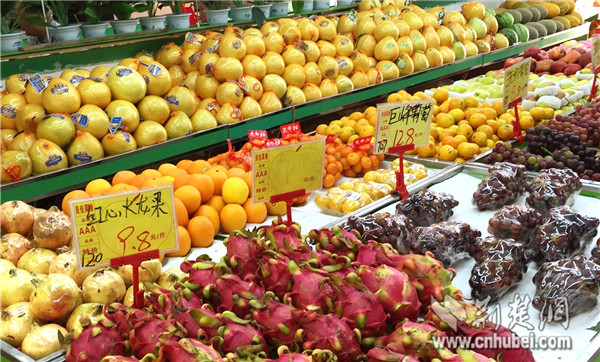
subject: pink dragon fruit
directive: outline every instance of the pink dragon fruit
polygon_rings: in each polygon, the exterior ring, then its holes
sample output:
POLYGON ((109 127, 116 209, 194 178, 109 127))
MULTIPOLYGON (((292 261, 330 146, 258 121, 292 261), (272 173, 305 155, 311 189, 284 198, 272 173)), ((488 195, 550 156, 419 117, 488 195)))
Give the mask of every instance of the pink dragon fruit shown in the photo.
POLYGON ((165 344, 178 341, 181 338, 185 337, 185 331, 181 327, 169 320, 165 320, 153 314, 152 316, 136 320, 133 324, 133 328, 129 333, 129 338, 132 348, 133 356, 141 358, 150 353, 155 353, 156 349, 165 344))
POLYGON ((489 358, 479 353, 470 350, 466 350, 459 348, 457 350, 457 354, 453 355, 454 356, 444 358, 442 362, 462 362, 466 361, 477 362, 496 362, 496 360, 492 358, 489 358))
POLYGON ((257 261, 262 253, 266 248, 261 239, 257 238, 257 233, 246 230, 235 230, 224 241, 227 251, 225 259, 233 273, 239 276, 242 280, 250 281, 254 279, 257 273, 259 267, 257 261))
POLYGON ((128 338, 129 332, 133 327, 130 321, 134 321, 138 319, 148 318, 152 316, 148 311, 135 309, 119 303, 104 304, 103 313, 106 318, 115 324, 120 333, 126 338, 128 338))
POLYGON ((271 344, 276 345, 282 345, 290 346, 294 341, 295 334, 298 328, 297 320, 300 312, 285 304, 279 302, 274 299, 272 292, 265 293, 265 307, 254 311, 252 317, 262 329, 264 338, 271 344))
POLYGON ((447 336, 445 333, 439 330, 431 323, 425 322, 420 323, 407 321, 397 325, 395 331, 387 336, 383 337, 376 342, 376 347, 385 347, 385 349, 390 351, 410 355, 415 355, 428 360, 435 358, 442 359, 452 357, 453 353, 448 349, 444 347, 438 348, 434 345, 433 338, 442 338, 447 336))
MULTIPOLYGON (((115 355, 116 356, 107 356, 101 359, 100 362, 137 362, 141 361, 134 357, 119 356, 115 355)), ((151 355, 154 357, 156 356, 151 355)))
POLYGON ((366 362, 419 362, 419 358, 413 356, 409 356, 399 353, 394 352, 379 348, 373 348, 368 351, 366 358, 366 362))
POLYGON ((338 299, 335 303, 336 314, 353 329, 358 329, 361 333, 361 338, 378 336, 384 333, 388 316, 380 300, 367 288, 361 283, 349 279, 339 281, 339 294, 338 299))
POLYGON ((388 244, 381 244, 370 240, 368 243, 359 247, 357 262, 361 264, 373 266, 378 266, 383 264, 399 270, 405 273, 413 284, 418 294, 419 300, 424 308, 430 305, 432 295, 435 300, 442 300, 445 295, 449 295, 457 299, 462 299, 462 292, 451 284, 455 274, 454 269, 445 269, 443 265, 440 261, 436 260, 431 252, 427 252, 423 255, 414 254, 400 255, 388 244))
POLYGON ((74 338, 68 348, 66 359, 69 362, 95 362, 108 355, 116 355, 127 354, 129 346, 128 342, 124 339, 119 330, 113 326, 111 322, 103 319, 97 324, 88 326, 83 329, 77 338, 74 338))
POLYGON ((271 361, 278 362, 330 362, 337 361, 337 357, 329 350, 317 349, 310 351, 304 351, 303 353, 299 353, 291 352, 287 346, 280 346, 277 350, 278 358, 271 361))
POLYGON ((245 318, 251 314, 253 308, 259 308, 263 305, 262 301, 264 297, 264 289, 255 283, 244 281, 234 274, 226 274, 217 279, 214 285, 205 288, 204 293, 205 299, 210 299, 213 306, 218 312, 231 311, 241 318, 245 318))
POLYGON ((209 285, 214 284, 217 279, 223 275, 228 273, 229 271, 226 265, 222 262, 216 263, 211 261, 209 255, 202 255, 194 261, 186 260, 180 265, 180 269, 185 273, 189 274, 187 280, 184 284, 191 290, 197 293, 205 287, 209 285))
POLYGON ((336 296, 331 279, 326 276, 325 273, 315 269, 311 270, 307 267, 300 268, 294 261, 290 261, 288 265, 288 270, 292 275, 294 285, 291 292, 284 295, 284 302, 290 304, 299 309, 314 310, 325 314, 335 300, 336 296))
POLYGON ((158 361, 163 362, 186 362, 209 361, 216 361, 221 360, 221 355, 212 347, 194 339, 184 338, 175 343, 171 343, 161 346, 158 353, 158 361))
POLYGON ((251 354, 256 354, 262 351, 266 353, 268 347, 262 335, 259 330, 252 326, 249 320, 245 320, 238 317, 229 310, 220 314, 219 318, 224 325, 218 328, 217 332, 217 336, 212 339, 214 347, 224 353, 234 353, 241 357, 251 354))
MULTIPOLYGON (((362 265, 357 270, 357 274, 362 282, 381 302, 385 311, 389 314, 391 323, 395 324, 401 321, 405 318, 415 321, 419 314, 420 304, 418 299, 416 290, 406 274, 394 268, 384 265, 374 268, 362 265)), ((351 273, 346 279, 356 279, 351 273)))
POLYGON ((273 292, 277 297, 282 298, 291 288, 292 275, 287 271, 287 267, 290 260, 285 256, 272 251, 267 251, 262 254, 262 258, 259 262, 259 271, 257 274, 257 278, 265 289, 273 292))
POLYGON ((297 334, 303 342, 302 346, 304 350, 325 349, 331 350, 338 358, 339 362, 354 361, 362 354, 361 349, 355 334, 346 323, 333 314, 320 315, 315 312, 306 312, 300 319, 300 323, 301 329, 298 330, 297 334))
POLYGON ((348 257, 352 262, 356 259, 358 248, 361 243, 359 234, 355 230, 351 231, 344 230, 338 226, 335 226, 330 229, 328 228, 323 228, 319 230, 315 229, 311 230, 308 235, 308 239, 311 244, 314 244, 319 251, 325 250, 333 254, 348 257))
POLYGON ((144 289, 146 292, 145 301, 145 305, 151 308, 154 313, 166 316, 171 316, 178 311, 193 308, 199 308, 204 304, 202 300, 190 290, 184 287, 180 290, 179 286, 172 290, 164 289, 153 283, 144 282, 144 289))
POLYGON ((199 308, 193 309, 182 310, 175 313, 173 319, 183 327, 186 331, 187 337, 202 340, 208 340, 217 335, 217 328, 221 326, 221 323, 209 304, 205 304, 199 308))
POLYGON ((266 242, 270 250, 273 250, 278 252, 297 262, 302 262, 311 258, 312 248, 302 240, 300 225, 296 223, 293 223, 289 226, 280 220, 274 219, 272 225, 264 226, 260 227, 258 231, 258 238, 266 240, 266 242))

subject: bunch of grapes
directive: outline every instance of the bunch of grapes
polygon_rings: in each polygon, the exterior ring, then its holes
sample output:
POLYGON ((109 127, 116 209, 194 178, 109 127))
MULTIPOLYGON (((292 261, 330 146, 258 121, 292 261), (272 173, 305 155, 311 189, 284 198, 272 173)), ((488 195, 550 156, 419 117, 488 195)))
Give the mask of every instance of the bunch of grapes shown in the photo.
POLYGON ((548 127, 555 130, 562 131, 573 134, 579 137, 581 141, 589 147, 598 147, 600 144, 600 102, 595 102, 586 107, 580 104, 575 107, 576 112, 566 117, 558 114, 555 119, 549 121, 548 127))

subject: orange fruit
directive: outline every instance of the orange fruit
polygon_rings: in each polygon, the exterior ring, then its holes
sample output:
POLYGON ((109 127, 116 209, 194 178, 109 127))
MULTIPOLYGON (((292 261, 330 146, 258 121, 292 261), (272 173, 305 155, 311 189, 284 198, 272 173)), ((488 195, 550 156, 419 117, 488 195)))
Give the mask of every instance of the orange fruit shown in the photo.
POLYGON ((216 168, 209 169, 205 174, 213 179, 214 186, 215 188, 214 193, 218 195, 221 195, 222 187, 224 183, 227 179, 228 178, 226 173, 225 172, 220 170, 215 167, 216 168))
POLYGON ((73 190, 65 195, 62 201, 62 210, 66 215, 70 215, 69 202, 71 200, 76 200, 90 198, 89 194, 82 190, 73 190))
POLYGON ((482 112, 478 112, 471 115, 470 119, 469 117, 469 122, 470 126, 474 129, 476 129, 480 126, 486 124, 487 120, 487 116, 482 112))
POLYGON ((138 188, 124 183, 120 183, 112 186, 109 192, 109 194, 118 194, 138 190, 138 188))
POLYGON ((250 195, 252 194, 252 188, 253 176, 252 172, 246 172, 242 178, 246 183, 248 185, 250 192, 249 196, 250 195))
POLYGON ((146 169, 140 174, 151 178, 157 178, 163 176, 160 172, 154 169, 146 169))
POLYGON ((137 175, 133 172, 128 170, 118 171, 113 177, 112 180, 112 185, 115 185, 120 183, 124 183, 129 184, 129 182, 137 175))
POLYGON ((178 168, 176 166, 170 163, 164 163, 159 166, 158 171, 162 175, 164 176, 169 175, 169 171, 171 171, 178 168))
POLYGON ((453 147, 453 148, 457 148, 459 143, 457 139, 455 137, 451 136, 444 136, 441 142, 442 145, 449 145, 453 147))
POLYGON ((264 203, 252 204, 252 200, 248 199, 242 206, 247 216, 247 223, 262 223, 266 220, 267 216, 267 208, 264 203))
POLYGON ((483 108, 482 107, 481 112, 486 115, 488 121, 489 120, 493 120, 497 119, 498 116, 496 110, 495 112, 494 108, 488 107, 487 108, 483 108))
POLYGON ((188 185, 184 185, 176 190, 174 194, 179 199, 183 202, 189 214, 191 214, 197 210, 201 203, 201 195, 199 191, 195 187, 188 185))
POLYGON ((218 234, 220 227, 220 219, 219 212, 213 207, 209 205, 201 205, 196 211, 193 216, 203 216, 208 218, 211 222, 213 224, 215 235, 218 234))
POLYGON ((511 124, 504 124, 499 127, 497 131, 497 135, 499 139, 505 141, 509 139, 513 136, 514 131, 513 130, 513 125, 511 124))
POLYGON ((498 100, 493 103, 492 107, 496 112, 499 115, 503 113, 504 111, 502 107, 502 103, 504 103, 500 100, 498 100))
POLYGON ((142 184, 141 188, 144 189, 148 189, 160 187, 169 185, 173 184, 174 180, 174 178, 169 176, 162 176, 158 178, 152 178, 148 179, 142 184))
POLYGON ((243 229, 247 222, 247 217, 246 213, 244 209, 241 205, 235 204, 226 204, 220 212, 220 218, 221 226, 226 233, 228 234, 235 230, 243 229))
POLYGON ((188 223, 189 219, 189 215, 187 209, 185 205, 181 200, 176 197, 174 198, 175 210, 175 214, 178 225, 186 227, 188 223))
POLYGON ((171 175, 174 179, 174 185, 175 189, 177 189, 187 184, 188 184, 189 180, 191 176, 185 170, 179 169, 176 168, 175 170, 171 172, 170 177, 171 175))
POLYGON ((212 168, 223 172, 226 173, 228 169, 225 166, 221 165, 214 165, 212 168))
POLYGON ((187 169, 188 173, 192 174, 199 173, 205 173, 206 170, 212 168, 211 164, 209 163, 205 160, 197 160, 192 163, 187 169))
POLYGON ((179 161, 176 166, 178 168, 188 171, 189 167, 193 164, 193 161, 188 159, 184 159, 184 160, 179 161))
POLYGON ((219 214, 225 205, 225 203, 220 195, 215 195, 209 199, 205 204, 206 205, 212 206, 219 214))
POLYGON ((240 178, 246 173, 243 169, 236 167, 234 167, 226 171, 228 178, 236 177, 240 178))
POLYGON ((233 203, 242 205, 248 198, 249 193, 249 189, 246 183, 241 178, 237 177, 231 177, 226 180, 223 184, 222 189, 222 196, 224 201, 228 204, 233 203))
POLYGON ((363 114, 360 112, 353 112, 348 118, 352 120, 357 121, 363 117, 363 114))
POLYGON ((145 182, 150 178, 142 174, 136 176, 130 180, 129 184, 138 188, 141 188, 144 183, 145 182))
POLYGON ((189 252, 191 248, 191 238, 189 233, 186 228, 182 226, 178 226, 177 229, 179 244, 179 250, 174 252, 166 253, 166 256, 171 257, 182 257, 186 256, 189 252))
POLYGON ((456 97, 452 97, 448 99, 449 103, 448 107, 449 109, 450 110, 455 109, 459 109, 463 110, 465 109, 465 105, 463 100, 460 98, 456 97))
POLYGON ((208 218, 203 216, 196 216, 191 219, 188 224, 187 229, 190 236, 191 242, 192 247, 206 247, 210 246, 213 242, 215 236, 214 229, 212 224, 208 218))
POLYGON ((443 88, 439 88, 434 92, 433 97, 439 106, 439 104, 441 104, 448 99, 449 95, 449 91, 443 88))
POLYGON ((89 196, 99 195, 103 194, 108 193, 112 185, 107 181, 103 179, 97 179, 90 181, 86 186, 85 191, 89 196))
POLYGON ((214 192, 214 184, 213 180, 210 176, 203 174, 192 174, 189 178, 187 184, 192 186, 196 188, 200 192, 202 200, 209 200, 213 196, 214 192))

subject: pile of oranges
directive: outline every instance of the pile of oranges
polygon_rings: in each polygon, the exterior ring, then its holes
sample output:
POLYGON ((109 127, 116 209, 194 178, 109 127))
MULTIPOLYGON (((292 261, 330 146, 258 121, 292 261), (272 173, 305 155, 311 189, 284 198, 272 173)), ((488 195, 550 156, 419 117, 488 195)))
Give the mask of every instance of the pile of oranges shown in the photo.
POLYGON ((375 128, 377 121, 377 111, 375 107, 370 106, 363 112, 354 112, 348 116, 341 117, 339 120, 330 121, 329 125, 325 124, 320 124, 316 129, 317 134, 328 136, 329 135, 338 135, 338 137, 344 144, 349 143, 353 143, 356 139, 370 136, 375 137, 375 128))
POLYGON ((117 172, 110 182, 103 179, 96 179, 89 182, 83 190, 74 190, 65 195, 62 202, 63 213, 69 213, 68 200, 80 199, 146 189, 173 184, 175 200, 175 212, 177 220, 180 250, 166 255, 171 256, 186 256, 191 247, 206 247, 211 245, 216 234, 221 230, 226 233, 245 227, 247 223, 263 223, 267 216, 267 207, 264 203, 252 204, 251 195, 251 173, 239 168, 228 168, 218 165, 212 165, 205 160, 180 160, 176 165, 169 163, 162 164, 158 169, 147 169, 138 174, 127 170, 117 172))

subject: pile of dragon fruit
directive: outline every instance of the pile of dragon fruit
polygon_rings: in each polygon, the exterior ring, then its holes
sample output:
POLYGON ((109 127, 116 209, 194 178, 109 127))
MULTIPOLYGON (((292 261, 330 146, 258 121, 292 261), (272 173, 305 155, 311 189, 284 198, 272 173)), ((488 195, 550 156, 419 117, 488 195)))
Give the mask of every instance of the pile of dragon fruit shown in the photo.
POLYGON ((145 284, 145 306, 141 310, 118 303, 105 304, 103 312, 104 316, 98 323, 86 325, 78 335, 72 335, 66 361, 269 361, 488 361, 535 361, 529 349, 454 349, 434 344, 434 340, 456 335, 469 336, 484 336, 496 333, 504 338, 512 337, 513 332, 483 319, 484 311, 464 300, 461 291, 451 284, 455 271, 445 268, 431 253, 399 255, 389 244, 361 240, 358 233, 336 227, 310 231, 306 237, 302 237, 299 225, 276 221, 271 225, 232 233, 226 241, 227 254, 217 263, 205 256, 183 262, 180 269, 188 276, 169 290, 150 283, 145 284))

